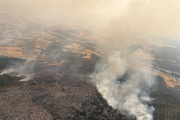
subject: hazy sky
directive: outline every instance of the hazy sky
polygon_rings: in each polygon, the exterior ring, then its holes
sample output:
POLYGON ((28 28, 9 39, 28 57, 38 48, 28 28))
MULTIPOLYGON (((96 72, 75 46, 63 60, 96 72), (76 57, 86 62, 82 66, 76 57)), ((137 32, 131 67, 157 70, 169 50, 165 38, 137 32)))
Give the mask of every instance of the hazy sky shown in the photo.
MULTIPOLYGON (((96 34, 102 36, 108 36, 110 39, 106 39, 110 44, 106 46, 103 45, 103 49, 109 52, 115 48, 113 44, 118 45, 123 44, 122 40, 137 38, 147 38, 146 41, 152 41, 147 36, 163 37, 167 39, 175 39, 180 40, 180 0, 0 0, 0 10, 5 11, 14 15, 20 20, 24 18, 29 19, 29 21, 33 20, 38 18, 40 21, 47 22, 54 22, 68 25, 72 25, 86 26, 90 30, 96 34), (118 39, 111 39, 113 37, 118 39)), ((116 108, 120 109, 122 108, 127 110, 138 118, 138 120, 144 120, 144 118, 148 118, 145 120, 152 120, 152 115, 153 109, 145 104, 143 99, 150 99, 147 92, 144 96, 144 89, 140 87, 144 86, 149 91, 155 82, 151 79, 147 79, 151 72, 152 74, 151 69, 143 68, 134 68, 136 72, 132 74, 128 80, 121 85, 116 79, 117 76, 123 77, 122 76, 127 70, 130 65, 125 58, 121 57, 121 51, 113 53, 115 54, 107 58, 108 66, 106 62, 102 66, 103 70, 96 70, 98 71, 94 76, 98 89, 103 95, 110 105, 116 108), (118 94, 116 96, 112 96, 116 93, 118 94), (125 96, 122 99, 121 96, 125 96), (143 83, 144 85, 140 84, 143 83)))
POLYGON ((19 18, 24 17, 29 17, 29 19, 36 17, 38 17, 45 21, 55 21, 62 22, 68 24, 74 24, 86 26, 90 27, 95 33, 99 34, 117 36, 123 37, 136 36, 147 35, 154 36, 158 36, 175 39, 180 39, 180 0, 0 0, 0 8, 7 11, 11 11, 13 14, 18 15, 19 18))

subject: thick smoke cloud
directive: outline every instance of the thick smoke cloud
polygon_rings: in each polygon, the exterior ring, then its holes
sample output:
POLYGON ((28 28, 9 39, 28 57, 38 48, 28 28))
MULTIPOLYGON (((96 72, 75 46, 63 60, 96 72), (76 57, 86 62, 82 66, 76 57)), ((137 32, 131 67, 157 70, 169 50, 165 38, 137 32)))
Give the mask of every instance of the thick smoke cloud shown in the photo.
POLYGON ((67 1, 61 0, 25 0, 27 1, 21 0, 0 0, 0 8, 10 12, 15 15, 21 19, 26 18, 33 20, 38 18, 48 22, 50 21, 70 24, 75 24, 87 26, 93 30, 96 34, 116 36, 125 37, 125 38, 134 36, 139 37, 145 35, 166 37, 170 38, 179 39, 180 23, 179 24, 180 18, 180 1, 178 0, 128 0, 130 1, 124 0, 90 0, 92 1, 86 0, 65 0, 67 1))
POLYGON ((122 57, 121 52, 119 51, 115 51, 107 58, 107 62, 101 62, 96 66, 96 70, 95 71, 92 75, 93 79, 96 84, 98 90, 107 101, 108 104, 114 108, 120 110, 125 110, 138 119, 136 120, 151 120, 153 119, 153 115, 154 107, 152 106, 148 106, 147 102, 148 103, 152 101, 152 98, 148 97, 152 87, 154 87, 155 81, 154 76, 153 78, 152 72, 150 68, 142 68, 144 67, 138 68, 133 68, 135 72, 128 72, 129 67, 130 69, 130 65, 127 61, 126 58, 122 57), (128 78, 126 78, 124 82, 120 81, 122 80, 125 73, 128 78))
MULTIPOLYGON (((117 50, 108 57, 107 62, 101 62, 97 65, 96 70, 93 75, 94 81, 99 91, 107 101, 113 108, 121 110, 122 109, 129 111, 129 113, 136 116, 138 120, 151 120, 153 119, 152 115, 154 110, 155 109, 146 103, 153 101, 149 96, 151 91, 151 87, 155 84, 155 80, 151 73, 151 68, 141 67, 134 67, 134 72, 128 72, 130 68, 131 64, 129 62, 128 57, 125 58, 119 50, 123 50, 123 53, 128 50, 125 46, 127 38, 132 40, 142 38, 148 38, 147 41, 152 41, 151 37, 163 37, 163 38, 179 40, 180 38, 180 0, 111 0, 0 0, 0 9, 10 13, 14 15, 21 20, 22 19, 27 19, 31 21, 37 20, 42 21, 45 23, 54 22, 57 24, 63 24, 85 26, 91 31, 95 34, 101 36, 106 37, 105 42, 102 48, 107 54, 112 50, 117 50), (129 75, 128 79, 124 82, 119 81, 125 73, 129 75)), ((10 68, 9 72, 13 71, 10 68)))

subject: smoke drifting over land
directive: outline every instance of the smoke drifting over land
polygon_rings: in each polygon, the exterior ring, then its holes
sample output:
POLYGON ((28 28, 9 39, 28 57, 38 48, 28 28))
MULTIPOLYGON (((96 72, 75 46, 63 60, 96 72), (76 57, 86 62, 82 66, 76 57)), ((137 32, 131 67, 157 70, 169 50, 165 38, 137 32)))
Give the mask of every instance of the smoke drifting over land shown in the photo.
POLYGON ((154 109, 152 106, 148 106, 146 102, 151 102, 152 100, 149 96, 150 90, 153 86, 154 88, 155 81, 154 76, 150 73, 152 73, 151 68, 142 67, 140 68, 133 68, 135 72, 128 72, 130 65, 127 61, 126 58, 123 58, 120 51, 115 51, 117 52, 114 52, 108 57, 107 62, 100 62, 96 67, 95 73, 92 75, 94 79, 93 79, 99 91, 102 95, 107 101, 109 105, 116 109, 121 110, 126 110, 132 115, 136 116, 137 120, 152 120, 153 118, 153 113, 154 109), (124 82, 120 81, 121 78, 122 80, 125 73, 127 77, 124 82))
MULTIPOLYGON (((152 73, 151 68, 141 68, 135 67, 133 73, 128 73, 129 78, 124 82, 117 81, 121 79, 124 74, 128 72, 130 65, 128 57, 124 58, 119 50, 123 50, 124 54, 128 50, 125 46, 126 39, 138 39, 144 37, 149 38, 145 40, 153 40, 148 37, 153 36, 177 39, 177 41, 180 37, 180 6, 179 8, 180 2, 179 0, 131 0, 132 1, 124 0, 62 0, 0 0, 0 9, 10 12, 21 20, 22 19, 26 18, 30 21, 37 19, 46 23, 53 22, 63 24, 85 26, 97 35, 109 37, 109 39, 105 39, 105 43, 102 48, 107 54, 112 50, 117 50, 108 57, 107 62, 100 62, 97 66, 96 70, 93 75, 96 85, 99 91, 107 101, 109 105, 118 110, 124 109, 128 111, 132 115, 136 116, 138 120, 152 120, 153 118, 152 113, 153 115, 154 108, 148 106, 147 102, 153 101, 149 96, 151 87, 155 84, 155 80, 151 73, 152 73), (110 39, 115 38, 117 39, 110 39)), ((16 70, 28 76, 24 80, 30 79, 32 75, 29 73, 23 73, 24 69, 27 69, 27 67, 19 67, 21 68, 16 70)), ((17 71, 14 69, 10 69, 2 73, 3 74, 12 72, 17 71)), ((96 46, 100 46, 99 44, 96 46)))
POLYGON ((27 1, 21 0, 9 0, 3 1, 5 0, 0 0, 0 5, 1 9, 4 9, 11 12, 21 19, 25 17, 31 20, 38 18, 42 19, 42 20, 47 22, 52 21, 69 24, 70 23, 87 26, 95 32, 99 34, 108 35, 113 35, 124 37, 128 37, 132 36, 141 37, 138 35, 146 35, 166 37, 178 39, 179 37, 180 25, 179 20, 180 22, 180 1, 178 0, 134 0, 129 1, 125 0, 93 0, 89 1, 79 0, 73 1, 75 0, 50 0, 52 1, 46 0, 25 0, 27 1))
POLYGON ((8 74, 15 73, 17 77, 22 77, 24 78, 19 81, 27 81, 33 78, 33 76, 35 73, 34 68, 34 64, 33 63, 29 63, 29 60, 28 60, 22 64, 18 64, 13 67, 14 68, 9 68, 9 69, 2 72, 1 75, 6 74, 8 74))

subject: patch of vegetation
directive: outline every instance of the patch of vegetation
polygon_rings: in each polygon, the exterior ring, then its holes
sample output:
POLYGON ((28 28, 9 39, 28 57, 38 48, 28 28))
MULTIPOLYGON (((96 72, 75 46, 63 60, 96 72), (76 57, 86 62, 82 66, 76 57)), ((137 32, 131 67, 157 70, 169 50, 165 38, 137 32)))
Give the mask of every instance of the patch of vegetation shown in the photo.
POLYGON ((73 119, 82 119, 93 120, 108 119, 123 120, 127 119, 127 116, 124 115, 119 112, 121 111, 113 110, 113 108, 107 104, 106 100, 104 100, 100 93, 97 90, 94 95, 89 98, 82 103, 82 108, 77 110, 78 109, 72 108, 74 112, 75 115, 73 119))
POLYGON ((96 56, 97 55, 93 55, 92 54, 91 59, 81 59, 80 63, 79 61, 80 65, 79 63, 78 71, 80 74, 84 74, 85 75, 93 73, 93 72, 95 68, 96 62, 99 61, 100 57, 96 56))
POLYGON ((9 65, 14 64, 12 63, 23 62, 26 60, 22 59, 16 58, 4 56, 0 56, 0 70, 1 70, 5 68, 9 65))
POLYGON ((0 88, 4 88, 8 87, 15 86, 21 83, 19 80, 23 78, 19 77, 13 76, 8 75, 4 74, 6 75, 1 75, 0 78, 0 88))
POLYGON ((158 67, 154 65, 154 69, 158 70, 163 73, 170 75, 177 78, 180 78, 180 74, 178 74, 174 72, 169 73, 164 70, 160 70, 157 68, 158 67))
POLYGON ((170 74, 175 77, 180 78, 180 75, 173 72, 170 74))
POLYGON ((154 120, 179 120, 180 118, 180 100, 179 93, 174 91, 173 90, 166 87, 167 86, 162 77, 158 76, 157 78, 158 82, 158 86, 156 91, 155 91, 151 94, 154 99, 155 99, 153 104, 151 105, 153 105, 155 109, 154 114, 154 120))

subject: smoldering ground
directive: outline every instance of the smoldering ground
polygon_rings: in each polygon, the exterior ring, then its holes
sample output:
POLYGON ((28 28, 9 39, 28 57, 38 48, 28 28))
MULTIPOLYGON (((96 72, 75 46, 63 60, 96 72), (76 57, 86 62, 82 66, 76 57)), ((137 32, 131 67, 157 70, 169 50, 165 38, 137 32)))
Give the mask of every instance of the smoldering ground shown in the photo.
POLYGON ((15 63, 14 63, 13 67, 9 68, 10 69, 4 70, 2 73, 1 71, 1 75, 6 74, 14 74, 18 77, 24 77, 19 81, 27 81, 32 79, 34 74, 35 74, 35 63, 31 62, 28 60, 23 63, 17 63, 19 64, 15 63))
POLYGON ((126 58, 122 56, 120 51, 113 51, 107 59, 107 62, 101 62, 97 65, 94 73, 92 74, 93 80, 96 84, 98 90, 107 101, 109 105, 116 109, 121 110, 126 110, 128 111, 130 115, 134 115, 137 119, 138 120, 152 120, 153 118, 153 112, 155 108, 152 106, 148 106, 148 103, 152 102, 153 99, 149 97, 152 88, 154 87, 155 83, 155 76, 153 76, 153 72, 151 68, 143 67, 130 67, 130 64, 126 58))
MULTIPOLYGON (((107 56, 108 62, 104 63, 98 64, 94 74, 94 81, 96 84, 99 91, 104 97, 110 105, 117 109, 124 109, 130 112, 130 114, 135 115, 139 120, 144 119, 151 120, 154 108, 148 106, 146 102, 150 102, 152 99, 148 96, 150 92, 151 87, 154 85, 155 81, 154 77, 150 73, 152 72, 151 68, 137 67, 134 68, 136 72, 130 75, 129 79, 123 83, 120 82, 116 79, 120 79, 130 68, 131 64, 125 52, 125 57, 122 57, 122 54, 118 51, 129 51, 127 47, 126 49, 127 40, 131 40, 133 42, 137 42, 134 40, 144 38, 145 41, 152 41, 152 36, 178 40, 180 38, 179 34, 180 28, 180 6, 179 8, 180 1, 178 0, 170 1, 172 0, 137 0, 133 1, 119 0, 110 1, 112 0, 100 0, 98 1, 94 0, 90 1, 78 0, 75 1, 71 0, 63 1, 65 0, 54 0, 50 1, 38 0, 40 1, 30 0, 25 1, 21 0, 16 1, 10 0, 1 0, 1 9, 5 11, 9 11, 21 20, 22 18, 26 18, 30 21, 35 19, 39 21, 43 21, 44 23, 53 22, 57 24, 67 24, 74 25, 85 26, 91 31, 95 34, 107 39, 105 39, 101 44, 97 44, 95 45, 100 46, 107 56), (108 56, 109 52, 115 50, 112 55, 108 56)), ((150 61, 150 65, 152 60, 147 60, 150 61)))

